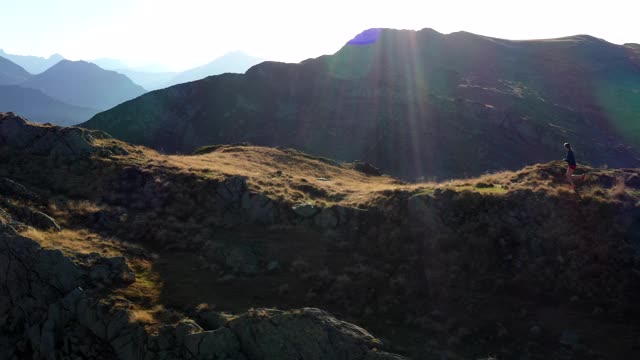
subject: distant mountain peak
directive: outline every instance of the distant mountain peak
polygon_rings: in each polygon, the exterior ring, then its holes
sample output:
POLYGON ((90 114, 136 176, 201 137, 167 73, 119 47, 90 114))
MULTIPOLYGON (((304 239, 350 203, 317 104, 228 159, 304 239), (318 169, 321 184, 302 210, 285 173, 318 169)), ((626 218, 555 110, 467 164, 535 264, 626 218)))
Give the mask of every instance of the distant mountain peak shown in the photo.
POLYGON ((36 56, 22 55, 18 55, 10 54, 1 49, 0 50, 0 56, 1 56, 11 61, 20 66, 30 73, 33 74, 38 74, 43 72, 61 60, 65 59, 63 56, 57 53, 53 54, 47 58, 43 57, 36 56))
POLYGON ((354 37, 354 38, 347 42, 348 45, 367 45, 371 44, 376 43, 379 37, 382 32, 382 28, 372 28, 364 31, 354 37))
POLYGON ((135 84, 126 76, 117 72, 103 69, 97 65, 83 60, 74 61, 70 60, 62 60, 43 73, 33 76, 22 85, 41 90, 46 94, 56 99, 72 105, 102 110, 107 109, 125 101, 136 97, 146 92, 143 88, 135 84))

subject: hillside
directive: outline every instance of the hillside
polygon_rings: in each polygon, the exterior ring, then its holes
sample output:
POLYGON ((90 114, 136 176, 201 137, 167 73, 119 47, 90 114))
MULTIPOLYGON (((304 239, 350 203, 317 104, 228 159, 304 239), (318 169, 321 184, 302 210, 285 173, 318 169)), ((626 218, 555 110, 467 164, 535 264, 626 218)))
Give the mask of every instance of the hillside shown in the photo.
POLYGON ((14 86, 0 86, 0 110, 8 112, 13 112, 28 117, 32 120, 37 122, 44 123, 49 122, 57 125, 66 126, 74 125, 84 121, 100 111, 97 110, 69 105, 48 96, 39 90, 14 86))
POLYGON ((82 61, 73 61, 63 60, 42 73, 33 76, 20 85, 26 87, 37 89, 54 98, 65 103, 77 106, 103 110, 139 96, 146 92, 143 88, 135 84, 124 75, 111 71, 104 70, 96 65, 82 61))
POLYGON ((46 353, 80 357, 135 358, 170 356, 174 358, 317 359, 402 359, 383 350, 421 359, 519 358, 538 359, 627 359, 639 357, 640 231, 640 169, 608 169, 579 166, 588 176, 574 193, 564 184, 562 163, 537 164, 517 171, 494 173, 478 178, 435 183, 408 184, 383 175, 365 163, 343 163, 287 149, 240 145, 220 145, 201 148, 195 156, 163 155, 147 148, 126 144, 98 131, 33 124, 10 114, 0 114, 0 218, 4 231, 0 263, 10 263, 9 272, 0 272, 0 281, 32 316, 21 318, 15 309, 0 301, 0 316, 10 316, 12 327, 0 326, 0 340, 7 338, 0 357, 26 357, 46 353), (37 268, 37 278, 23 269, 37 268), (64 332, 51 332, 50 328, 66 328, 64 332), (366 327, 379 339, 354 324, 366 327), (350 322, 341 322, 325 311, 350 322))
POLYGON ((18 65, 0 56, 0 85, 11 85, 20 83, 26 80, 30 75, 28 72, 18 65))
POLYGON ((31 74, 39 74, 45 71, 51 67, 64 59, 60 54, 53 54, 47 58, 34 56, 22 55, 17 55, 9 54, 0 49, 0 57, 3 57, 17 64, 23 68, 31 74))
POLYGON ((585 35, 556 39, 528 41, 508 41, 461 32, 444 35, 432 30, 408 31, 373 29, 356 38, 335 54, 294 64, 267 62, 254 66, 245 74, 226 74, 153 92, 97 115, 82 126, 104 131, 120 139, 171 153, 189 153, 202 145, 244 142, 267 146, 287 146, 327 157, 349 161, 362 160, 376 165, 390 174, 404 178, 448 178, 481 174, 487 171, 519 168, 524 165, 548 161, 562 157, 561 143, 571 142, 579 152, 578 156, 594 165, 639 166, 637 117, 639 113, 640 58, 635 50, 585 35))

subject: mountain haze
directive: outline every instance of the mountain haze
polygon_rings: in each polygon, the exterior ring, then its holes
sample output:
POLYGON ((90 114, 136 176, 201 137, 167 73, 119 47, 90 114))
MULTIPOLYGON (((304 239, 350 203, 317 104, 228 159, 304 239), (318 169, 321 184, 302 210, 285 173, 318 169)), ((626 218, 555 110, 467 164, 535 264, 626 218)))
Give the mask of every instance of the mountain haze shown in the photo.
POLYGON ((319 155, 345 160, 359 159, 375 164, 391 174, 412 179, 419 177, 451 177, 478 174, 491 170, 518 168, 523 165, 562 157, 562 142, 572 142, 580 159, 596 165, 639 166, 640 126, 640 51, 585 35, 546 40, 510 41, 461 32, 445 35, 430 29, 418 31, 371 29, 359 35, 335 54, 294 64, 267 62, 254 66, 244 74, 226 74, 153 92, 97 115, 82 126, 103 130, 120 139, 170 152, 188 153, 203 145, 246 141, 259 145, 289 146, 319 155))
POLYGON ((99 110, 74 106, 62 102, 52 98, 39 90, 12 85, 0 86, 0 110, 7 112, 12 112, 26 116, 36 122, 45 123, 47 122, 63 126, 68 126, 75 125, 84 121, 99 112, 99 110))
POLYGON ((22 84, 22 86, 37 89, 54 98, 72 105, 103 110, 108 109, 122 102, 132 99, 146 92, 143 88, 135 84, 125 76, 116 72, 104 70, 94 64, 82 61, 75 61, 63 60, 43 73, 32 77, 22 84))
POLYGON ((95 64, 105 70, 109 70, 116 71, 120 69, 123 69, 128 67, 126 63, 118 59, 106 58, 98 58, 100 59, 91 60, 90 62, 95 64))
POLYGON ((209 76, 222 74, 225 73, 244 73, 251 67, 263 61, 263 60, 249 55, 239 51, 229 53, 206 64, 180 73, 165 85, 168 86, 199 80, 209 76))
POLYGON ((139 85, 148 90, 155 90, 168 87, 172 79, 178 75, 178 72, 152 72, 140 71, 129 69, 118 69, 116 71, 126 76, 130 79, 135 83, 139 85))
POLYGON ((22 82, 29 78, 30 74, 20 66, 7 59, 0 56, 0 85, 8 85, 17 84, 22 82))
POLYGON ((52 66, 65 59, 60 54, 56 54, 52 55, 47 58, 34 56, 16 55, 8 54, 1 49, 0 50, 0 57, 6 58, 19 65, 32 74, 38 74, 43 72, 52 66))
POLYGON ((243 73, 251 67, 263 61, 263 60, 249 55, 239 51, 235 51, 224 55, 204 65, 180 72, 162 71, 154 71, 144 68, 127 67, 121 61, 112 59, 99 59, 93 62, 97 64, 104 69, 113 70, 125 75, 133 81, 148 90, 156 90, 178 84, 202 79, 209 76, 227 73, 243 73))

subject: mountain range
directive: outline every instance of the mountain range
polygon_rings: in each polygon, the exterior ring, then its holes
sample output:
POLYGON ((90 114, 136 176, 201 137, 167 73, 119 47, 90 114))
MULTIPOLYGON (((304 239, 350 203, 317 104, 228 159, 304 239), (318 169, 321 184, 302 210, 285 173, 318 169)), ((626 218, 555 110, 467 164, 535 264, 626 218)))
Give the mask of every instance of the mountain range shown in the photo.
POLYGON ((9 111, 29 117, 35 121, 43 123, 51 123, 63 126, 72 126, 84 121, 97 113, 99 110, 71 105, 55 99, 47 95, 40 90, 23 87, 16 85, 0 85, 0 108, 9 111))
MULTIPOLYGON (((125 76, 116 72, 103 70, 96 65, 81 61, 61 60, 41 73, 33 75, 20 66, 0 56, 0 109, 21 114, 39 122, 49 122, 61 125, 74 125, 86 120, 100 111, 108 109, 122 102, 143 94, 146 90, 135 84, 125 76)), ((21 57, 29 59, 34 57, 21 57)))
MULTIPOLYGON (((163 71, 159 72, 149 71, 143 71, 139 69, 127 67, 112 69, 125 75, 148 90, 154 90, 171 86, 178 84, 199 80, 209 76, 227 73, 244 73, 251 67, 263 61, 261 58, 254 57, 240 51, 236 51, 224 55, 204 65, 180 72, 171 72, 163 71)), ((114 63, 109 66, 114 66, 118 64, 114 63)))
POLYGON ((33 74, 38 74, 43 72, 60 61, 65 59, 59 54, 53 54, 47 58, 34 56, 17 55, 9 54, 4 51, 0 48, 0 57, 7 59, 20 66, 30 73, 33 74))
POLYGON ((335 54, 292 64, 265 62, 255 66, 244 74, 225 74, 152 92, 97 115, 80 126, 102 130, 120 139, 171 153, 190 153, 202 145, 245 142, 268 146, 288 146, 319 155, 349 161, 357 159, 372 163, 393 175, 408 179, 456 177, 506 169, 562 157, 564 142, 572 142, 580 161, 607 166, 640 166, 640 89, 640 52, 633 47, 616 45, 588 35, 579 35, 549 40, 511 41, 461 32, 444 35, 428 28, 420 31, 371 29, 357 36, 335 54))
POLYGON ((103 70, 98 66, 89 62, 63 60, 42 73, 31 77, 20 85, 22 86, 41 90, 52 97, 72 105, 104 110, 145 93, 145 89, 134 83, 124 75, 113 71, 103 70))
POLYGON ((157 70, 158 66, 138 67, 129 67, 122 61, 108 58, 98 59, 93 62, 66 60, 56 53, 48 58, 7 54, 0 49, 0 92, 3 97, 0 101, 0 110, 16 112, 38 122, 50 122, 60 125, 74 125, 87 120, 97 113, 143 94, 148 89, 153 90, 226 72, 243 72, 261 60, 239 52, 230 53, 205 65, 182 72, 155 72, 143 70, 157 70), (29 91, 24 88, 34 89, 38 91, 29 91), (15 85, 9 87, 2 85, 15 85))
POLYGON ((29 78, 30 74, 20 66, 4 58, 0 57, 0 85, 8 85, 17 84, 23 82, 29 78))

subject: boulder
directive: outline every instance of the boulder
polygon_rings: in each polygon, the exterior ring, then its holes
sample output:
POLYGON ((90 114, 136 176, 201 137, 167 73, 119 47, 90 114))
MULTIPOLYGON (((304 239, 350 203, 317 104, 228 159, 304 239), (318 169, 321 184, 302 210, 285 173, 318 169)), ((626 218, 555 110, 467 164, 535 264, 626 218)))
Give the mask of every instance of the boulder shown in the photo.
POLYGON ((241 199, 244 193, 248 189, 247 182, 247 178, 243 176, 232 176, 223 181, 218 185, 217 192, 222 199, 228 203, 240 202, 241 199))
POLYGON ((103 257, 96 253, 87 254, 86 260, 90 266, 89 276, 95 283, 99 283, 104 285, 117 284, 129 284, 135 282, 135 275, 131 269, 128 266, 124 257, 120 256, 108 258, 103 257))
POLYGON ((320 210, 313 205, 313 204, 308 203, 304 203, 302 204, 298 204, 293 206, 292 209, 296 215, 297 215, 304 218, 310 218, 317 214, 320 210))
POLYGON ((260 360, 285 360, 289 359, 322 360, 326 359, 339 360, 364 360, 371 349, 381 346, 381 342, 363 329, 355 325, 339 320, 322 310, 311 308, 305 308, 286 312, 270 309, 255 309, 231 321, 229 325, 239 338, 243 352, 251 359, 260 360))
MULTIPOLYGON (((110 138, 107 134, 97 131, 74 127, 62 127, 45 124, 38 124, 29 122, 24 118, 11 113, 0 113, 0 150, 11 152, 20 152, 24 154, 57 157, 75 157, 95 153, 104 149, 95 145, 95 139, 110 138)), ((123 148, 106 150, 111 152, 113 150, 118 153, 127 153, 123 148)))
POLYGON ((374 176, 382 176, 383 174, 381 170, 370 164, 365 162, 359 161, 355 161, 353 164, 353 169, 367 175, 374 176))
POLYGON ((243 194, 241 204, 242 208, 250 223, 255 223, 265 225, 273 224, 276 220, 276 209, 272 200, 262 194, 252 194, 248 191, 243 194))
POLYGON ((226 325, 229 320, 228 316, 224 314, 214 311, 207 310, 199 312, 196 316, 199 324, 203 326, 207 330, 215 330, 220 328, 226 325))

